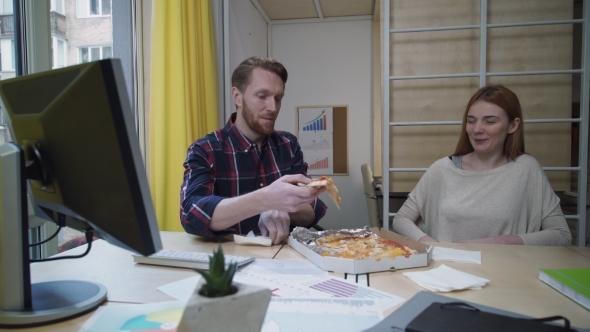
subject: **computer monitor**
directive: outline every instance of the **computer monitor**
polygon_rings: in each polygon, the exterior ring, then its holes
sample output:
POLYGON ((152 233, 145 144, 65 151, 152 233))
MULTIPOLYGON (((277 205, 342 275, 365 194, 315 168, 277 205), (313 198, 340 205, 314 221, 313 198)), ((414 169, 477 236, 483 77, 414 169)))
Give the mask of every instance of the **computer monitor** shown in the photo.
MULTIPOLYGON (((65 221, 65 225, 84 231, 93 230, 97 236, 115 245, 140 254, 149 255, 163 249, 135 128, 134 116, 125 87, 120 59, 107 59, 0 81, 0 105, 7 115, 14 145, 0 147, 0 172, 2 187, 20 191, 26 190, 19 181, 12 183, 12 179, 28 179, 28 191, 38 216, 58 222, 65 221)), ((6 208, 0 217, 0 232, 0 264, 4 272, 0 272, 0 326, 38 325, 80 314, 95 308, 106 298, 106 288, 89 282, 87 289, 74 282, 63 281, 59 284, 40 285, 30 283, 27 234, 26 229, 26 197, 22 194, 10 194, 10 189, 3 189, 0 195, 0 205, 8 206, 14 199, 19 208, 11 213, 6 208), (64 295, 58 288, 65 292, 76 285, 87 290, 76 293, 88 293, 89 298, 75 298, 73 303, 57 303, 59 315, 50 314, 57 308, 47 306, 47 295, 57 291, 56 302, 61 302, 64 295), (6 253, 10 248, 21 253, 20 261, 14 258, 19 256, 18 252, 6 253), (22 243, 14 243, 13 239, 20 239, 22 243), (20 276, 14 277, 14 271, 19 272, 20 276), (15 293, 19 299, 11 300, 15 293), (11 236, 3 233, 16 232, 11 236)))

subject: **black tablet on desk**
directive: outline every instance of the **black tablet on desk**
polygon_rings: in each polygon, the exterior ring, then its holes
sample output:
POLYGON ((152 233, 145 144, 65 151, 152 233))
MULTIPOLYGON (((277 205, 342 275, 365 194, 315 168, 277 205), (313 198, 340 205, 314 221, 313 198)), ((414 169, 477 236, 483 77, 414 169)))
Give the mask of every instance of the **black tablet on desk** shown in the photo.
MULTIPOLYGON (((458 300, 453 298, 444 296, 438 294, 422 291, 411 298, 399 308, 376 325, 362 332, 391 332, 406 331, 407 326, 419 315, 433 303, 437 302, 446 303, 457 302, 458 300)), ((530 318, 530 317, 511 312, 466 301, 458 301, 468 304, 484 312, 492 313, 517 318, 530 318)), ((590 332, 590 329, 571 327, 573 330, 581 332, 590 332)))

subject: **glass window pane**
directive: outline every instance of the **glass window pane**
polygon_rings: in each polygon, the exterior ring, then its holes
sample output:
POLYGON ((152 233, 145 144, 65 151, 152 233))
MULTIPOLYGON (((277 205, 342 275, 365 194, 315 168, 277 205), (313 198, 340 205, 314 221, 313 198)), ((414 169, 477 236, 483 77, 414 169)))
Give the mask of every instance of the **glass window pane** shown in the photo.
MULTIPOLYGON (((113 39, 112 24, 112 0, 30 0, 26 2, 34 7, 39 3, 45 2, 45 8, 49 3, 50 32, 46 37, 52 39, 50 52, 52 68, 65 67, 103 58, 112 58, 113 54, 112 43, 113 39)), ((14 48, 13 3, 18 0, 0 0, 0 14, 3 16, 1 30, 3 38, 0 38, 0 79, 7 79, 15 76, 16 55, 20 52, 14 48)), ((64 228, 58 235, 58 243, 60 251, 82 244, 80 233, 69 228, 64 228)), ((6 124, 6 116, 0 108, 0 144, 11 141, 6 124)), ((33 24, 38 22, 27 22, 33 24)))
POLYGON ((2 6, 3 6, 2 10, 2 14, 12 14, 13 12, 13 0, 2 0, 2 6))
POLYGON ((102 59, 112 58, 112 49, 109 45, 109 47, 103 47, 103 54, 102 59))
POLYGON ((56 11, 63 14, 64 13, 63 0, 55 0, 55 4, 56 6, 55 11, 56 11))
POLYGON ((86 13, 82 16, 71 17, 66 14, 65 20, 69 23, 64 27, 65 35, 59 38, 65 42, 65 67, 79 63, 99 60, 106 57, 111 58, 113 53, 112 46, 113 37, 112 32, 111 10, 112 0, 69 0, 64 2, 64 9, 66 13, 72 13, 74 8, 71 6, 85 7, 86 13), (83 45, 78 52, 78 45, 83 45), (87 21, 92 19, 92 25, 87 21), (82 49, 84 49, 84 56, 82 56, 82 49), (88 10, 90 10, 90 17, 88 10))
POLYGON ((13 71, 16 67, 15 62, 16 54, 15 49, 16 51, 15 44, 15 40, 13 39, 11 39, 11 55, 12 53, 11 60, 11 69, 13 69, 13 71))
POLYGON ((65 65, 65 42, 61 40, 58 40, 57 43, 57 59, 56 63, 57 67, 64 67, 65 65))
POLYGON ((79 18, 88 16, 88 0, 76 0, 76 5, 75 3, 76 9, 76 17, 80 17, 79 18))
POLYGON ((89 9, 90 15, 99 15, 99 0, 89 0, 89 5, 90 5, 89 9))
POLYGON ((80 48, 79 59, 80 63, 84 63, 89 62, 88 49, 89 48, 80 48))
MULTIPOLYGON (((1 53, 0 62, 0 79, 6 79, 11 78, 15 76, 15 45, 14 38, 6 39, 0 40, 0 49, 5 51, 1 53)), ((8 142, 12 142, 9 131, 7 125, 7 120, 3 110, 0 107, 0 145, 8 142)))
POLYGON ((102 0, 102 15, 110 15, 111 13, 111 0, 102 0))
POLYGON ((90 57, 91 61, 101 60, 100 59, 100 48, 94 47, 90 49, 91 55, 90 57))

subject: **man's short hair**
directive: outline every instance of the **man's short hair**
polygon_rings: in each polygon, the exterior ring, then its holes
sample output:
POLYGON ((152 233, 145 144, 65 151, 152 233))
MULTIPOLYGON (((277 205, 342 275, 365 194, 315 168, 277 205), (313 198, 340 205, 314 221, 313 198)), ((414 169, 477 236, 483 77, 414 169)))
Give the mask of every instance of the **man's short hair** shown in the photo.
POLYGON ((253 56, 241 62, 232 74, 232 87, 236 87, 242 94, 251 80, 251 74, 254 68, 260 68, 276 74, 280 77, 284 85, 286 84, 288 76, 286 68, 279 62, 273 59, 253 56))

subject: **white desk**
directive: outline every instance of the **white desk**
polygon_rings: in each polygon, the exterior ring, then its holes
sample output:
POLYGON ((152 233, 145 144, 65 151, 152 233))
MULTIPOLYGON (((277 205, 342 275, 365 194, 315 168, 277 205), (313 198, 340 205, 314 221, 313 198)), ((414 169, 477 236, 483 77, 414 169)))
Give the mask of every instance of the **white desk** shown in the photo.
POLYGON ((581 247, 571 246, 567 248, 571 250, 572 250, 586 257, 590 258, 590 247, 581 247))
MULTIPOLYGON (((583 250, 571 250, 573 248, 470 244, 448 244, 442 243, 437 245, 459 249, 482 251, 482 265, 477 265, 447 262, 443 263, 455 269, 490 279, 490 284, 478 291, 465 291, 441 294, 535 317, 562 315, 570 319, 572 324, 581 327, 590 328, 590 312, 537 279, 539 268, 567 268, 590 267, 590 257, 584 256, 590 252, 583 250)), ((156 290, 156 287, 192 276, 197 273, 189 269, 153 266, 134 264, 130 253, 102 241, 95 242, 90 254, 82 259, 56 261, 39 264, 33 264, 31 270, 33 282, 68 278, 73 279, 89 280, 101 283, 108 288, 108 301, 105 305, 112 303, 142 303, 174 300, 168 296, 156 290)), ((402 271, 370 273, 370 286, 408 299, 422 289, 403 276, 402 271)), ((225 253, 236 255, 250 255, 255 257, 280 259, 297 258, 305 258, 287 245, 282 246, 264 247, 238 246, 228 240, 222 242, 225 253)), ((161 232, 165 248, 182 250, 211 251, 217 248, 217 241, 210 241, 183 233, 161 232)), ((20 329, 17 331, 77 331, 93 313, 64 322, 31 329, 20 329)), ((439 266, 441 262, 433 261, 429 267, 412 269, 412 271, 424 270, 439 266)), ((70 250, 67 254, 78 254, 84 251, 85 247, 70 250)), ((392 308, 386 315, 397 308, 392 308)))
MULTIPOLYGON (((586 257, 578 250, 573 251, 565 247, 468 244, 437 243, 438 246, 467 250, 482 251, 482 265, 450 262, 434 261, 427 267, 391 272, 370 273, 370 286, 383 291, 408 299, 423 289, 401 274, 406 271, 421 271, 431 269, 442 264, 461 271, 489 279, 490 283, 481 290, 472 290, 438 294, 502 309, 534 317, 543 317, 557 315, 561 315, 568 318, 572 324, 579 327, 590 328, 590 312, 544 283, 538 279, 539 268, 573 268, 590 267, 590 257, 586 257)), ((276 258, 304 258, 300 254, 288 247, 281 250, 276 258)), ((387 315, 394 311, 398 306, 385 313, 387 315)))

